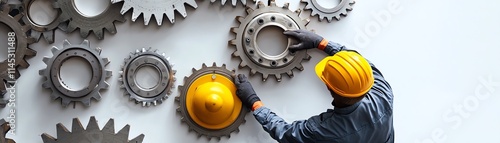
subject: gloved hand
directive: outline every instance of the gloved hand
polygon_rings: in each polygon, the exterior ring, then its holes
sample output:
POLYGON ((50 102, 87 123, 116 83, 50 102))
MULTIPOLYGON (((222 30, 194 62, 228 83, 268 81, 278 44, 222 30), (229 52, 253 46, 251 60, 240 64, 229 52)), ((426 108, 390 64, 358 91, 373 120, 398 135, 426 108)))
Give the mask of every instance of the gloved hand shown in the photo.
POLYGON ((236 86, 237 90, 236 93, 239 98, 243 104, 245 106, 249 109, 253 111, 253 109, 254 103, 260 101, 260 99, 256 94, 251 84, 248 80, 246 76, 241 74, 238 74, 237 77, 234 78, 234 82, 236 86))
POLYGON ((308 49, 317 48, 321 45, 320 44, 324 39, 324 38, 310 31, 304 30, 293 30, 291 31, 285 31, 283 34, 296 39, 300 42, 299 43, 291 46, 289 48, 290 51, 293 52, 300 50, 308 49))

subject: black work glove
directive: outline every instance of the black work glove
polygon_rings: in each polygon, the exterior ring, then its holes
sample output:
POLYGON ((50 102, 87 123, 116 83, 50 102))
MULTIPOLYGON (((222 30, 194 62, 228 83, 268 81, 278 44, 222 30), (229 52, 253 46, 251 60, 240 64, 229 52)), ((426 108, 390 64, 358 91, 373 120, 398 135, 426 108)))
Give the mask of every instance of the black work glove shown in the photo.
POLYGON ((307 49, 318 48, 318 47, 320 43, 324 38, 310 31, 304 30, 292 30, 290 31, 285 31, 283 34, 293 38, 297 39, 299 43, 293 45, 289 47, 289 49, 291 52, 295 52, 295 51, 307 49))
POLYGON ((253 104, 258 101, 260 101, 260 99, 256 94, 251 84, 248 80, 246 76, 241 74, 238 74, 237 77, 234 78, 234 82, 236 86, 237 90, 236 93, 237 95, 240 99, 244 106, 245 106, 249 109, 252 109, 253 104))

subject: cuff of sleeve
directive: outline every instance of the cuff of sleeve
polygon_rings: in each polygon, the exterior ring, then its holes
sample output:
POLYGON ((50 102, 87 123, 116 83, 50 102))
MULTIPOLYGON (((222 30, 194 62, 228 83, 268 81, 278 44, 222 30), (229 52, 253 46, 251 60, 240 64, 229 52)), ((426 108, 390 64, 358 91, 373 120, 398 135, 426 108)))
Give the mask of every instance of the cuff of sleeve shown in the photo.
POLYGON ((263 103, 261 101, 257 101, 253 103, 255 104, 252 105, 252 109, 250 110, 254 111, 259 108, 263 106, 263 103))
POLYGON ((318 48, 319 49, 323 51, 324 51, 324 50, 327 46, 329 41, 325 39, 324 39, 319 43, 318 48))

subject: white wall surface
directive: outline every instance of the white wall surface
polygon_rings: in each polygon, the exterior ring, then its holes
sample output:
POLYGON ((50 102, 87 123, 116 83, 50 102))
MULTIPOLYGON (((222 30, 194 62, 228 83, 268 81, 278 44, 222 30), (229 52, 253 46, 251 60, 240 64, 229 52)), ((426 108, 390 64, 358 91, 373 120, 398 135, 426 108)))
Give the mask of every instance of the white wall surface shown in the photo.
MULTIPOLYGON (((394 90, 394 122, 396 141, 401 143, 462 142, 499 143, 500 115, 500 32, 499 1, 489 0, 466 1, 462 0, 358 0, 347 17, 338 22, 327 23, 318 21, 317 17, 309 17, 310 12, 306 11, 301 17, 312 19, 308 27, 328 39, 344 44, 350 48, 356 49, 380 69, 394 90)), ((32 66, 22 72, 22 76, 18 82, 16 105, 16 135, 6 135, 20 143, 35 143, 42 142, 40 135, 45 132, 56 137, 56 123, 62 123, 70 129, 72 118, 79 117, 85 127, 91 115, 96 117, 101 128, 109 118, 114 118, 116 131, 127 124, 131 125, 130 138, 145 133, 144 143, 187 142, 208 142, 207 138, 198 138, 194 132, 188 132, 187 124, 181 124, 180 117, 175 110, 178 105, 174 103, 174 97, 179 95, 177 88, 164 103, 154 107, 145 108, 135 104, 123 96, 118 82, 120 66, 128 53, 142 47, 151 47, 156 48, 170 56, 175 68, 177 80, 176 85, 183 85, 183 76, 189 76, 193 67, 199 69, 202 63, 225 63, 231 68, 236 68, 240 60, 229 56, 235 49, 227 45, 227 41, 235 36, 229 32, 230 27, 237 27, 234 16, 245 15, 244 9, 240 4, 235 8, 229 5, 221 7, 219 3, 211 4, 208 0, 198 1, 198 9, 187 8, 187 19, 177 15, 174 26, 165 20, 159 28, 153 19, 149 26, 144 26, 141 18, 134 23, 130 20, 131 13, 124 15, 128 20, 124 23, 116 23, 118 32, 115 36, 105 32, 105 40, 99 40, 92 34, 88 39, 93 47, 102 47, 102 56, 107 57, 112 61, 106 68, 113 71, 113 76, 107 80, 111 85, 109 89, 102 92, 102 101, 92 101, 92 106, 87 108, 78 103, 75 109, 61 107, 60 100, 54 101, 50 99, 51 90, 41 88, 43 78, 37 72, 47 66, 41 61, 44 56, 53 57, 49 48, 53 46, 62 47, 63 40, 67 39, 73 43, 79 43, 83 40, 77 32, 66 34, 58 30, 54 44, 48 44, 43 40, 30 46, 39 53, 28 61, 32 66)), ((331 108, 331 98, 326 88, 314 73, 314 65, 325 56, 322 52, 315 50, 310 52, 312 59, 303 63, 305 70, 301 72, 296 71, 293 78, 284 77, 282 82, 278 83, 271 78, 266 82, 262 82, 260 76, 250 77, 252 84, 265 105, 289 122, 308 118, 331 108)), ((231 134, 231 138, 222 138, 221 142, 274 142, 262 129, 251 114, 246 115, 247 122, 240 126, 240 132, 231 134)), ((280 6, 289 1, 291 10, 304 7, 298 0, 276 0, 280 6)), ((2 117, 8 117, 11 107, 0 110, 2 117)), ((248 74, 248 69, 237 69, 237 73, 248 74)), ((81 76, 76 71, 73 76, 81 76)), ((94 9, 90 6, 83 8, 94 9)))

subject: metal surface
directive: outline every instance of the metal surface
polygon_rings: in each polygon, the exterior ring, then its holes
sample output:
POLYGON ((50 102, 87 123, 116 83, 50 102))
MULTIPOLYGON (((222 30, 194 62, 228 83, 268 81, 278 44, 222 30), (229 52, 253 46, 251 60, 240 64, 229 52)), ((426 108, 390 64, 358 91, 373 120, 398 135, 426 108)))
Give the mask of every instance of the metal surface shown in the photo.
POLYGON ((114 120, 110 119, 105 125, 102 130, 100 130, 97 121, 93 115, 90 119, 86 129, 82 125, 79 119, 75 118, 73 119, 71 132, 63 125, 61 123, 57 124, 57 139, 53 137, 48 134, 44 133, 41 136, 44 143, 142 143, 144 137, 144 133, 138 136, 131 140, 128 140, 129 133, 130 127, 128 124, 115 134, 114 124, 114 120))
POLYGON ((354 0, 341 0, 341 1, 336 7, 332 8, 326 8, 320 5, 317 1, 318 0, 301 0, 301 2, 306 3, 305 10, 311 10, 311 16, 315 16, 318 15, 320 21, 324 20, 322 19, 327 19, 328 22, 330 22, 335 18, 336 20, 340 20, 341 16, 347 16, 347 12, 353 10, 352 5, 356 3, 355 2, 354 0))
POLYGON ((118 80, 122 83, 121 88, 124 88, 126 90, 124 94, 129 96, 131 100, 135 100, 136 103, 140 103, 144 106, 156 105, 161 103, 171 94, 174 87, 175 78, 174 76, 176 71, 172 69, 173 65, 169 61, 170 58, 165 56, 165 53, 159 53, 158 50, 151 50, 151 48, 142 48, 142 49, 131 52, 127 58, 126 58, 121 70, 121 76, 118 80), (151 67, 157 70, 159 74, 159 79, 158 83, 154 86, 150 88, 140 86, 137 81, 138 76, 137 78, 136 74, 139 69, 145 67, 151 67))
MULTIPOLYGON (((227 1, 232 1, 232 6, 236 6, 237 5, 237 1, 239 0, 220 0, 221 4, 221 5, 225 5, 227 1)), ((240 2, 244 5, 248 4, 247 3, 247 0, 240 0, 240 2)), ((218 0, 211 0, 212 4, 213 3, 218 0)), ((256 2, 256 0, 253 0, 253 2, 256 2)))
POLYGON ((191 6, 193 8, 198 8, 197 4, 195 0, 137 0, 111 0, 112 3, 124 2, 123 6, 120 13, 123 15, 128 11, 132 9, 132 21, 136 21, 138 17, 142 14, 144 19, 144 25, 148 25, 151 18, 153 15, 156 19, 157 25, 162 25, 163 17, 165 14, 171 23, 175 22, 175 11, 185 18, 187 17, 187 13, 184 4, 191 6))
MULTIPOLYGON (((19 69, 24 68, 28 68, 29 66, 28 62, 27 62, 26 58, 32 57, 36 55, 36 51, 35 51, 28 47, 29 44, 33 43, 33 39, 28 37, 26 34, 30 29, 30 25, 22 25, 19 21, 23 18, 24 14, 17 14, 13 16, 10 15, 11 9, 8 4, 2 3, 0 5, 0 23, 2 23, 9 27, 15 35, 15 50, 8 50, 9 53, 15 53, 15 57, 9 55, 8 58, 11 58, 11 62, 9 62, 9 59, 4 59, 6 60, 0 62, 0 77, 1 81, 0 83, 1 97, 7 93, 6 87, 14 86, 15 81, 20 77, 19 69), (10 64, 8 63, 12 63, 15 65, 10 64)), ((0 107, 5 107, 6 101, 0 99, 0 107)), ((5 42, 4 45, 6 47, 8 46, 5 42)))
POLYGON ((197 133, 198 137, 205 136, 210 140, 213 137, 220 140, 222 136, 227 136, 229 139, 231 132, 239 132, 238 128, 241 124, 245 122, 245 116, 248 112, 246 108, 242 108, 239 115, 236 120, 232 124, 225 128, 216 130, 212 129, 207 129, 197 125, 195 121, 190 117, 186 107, 186 100, 187 92, 193 82, 200 77, 209 74, 219 74, 224 76, 232 80, 235 75, 235 71, 226 69, 226 65, 224 63, 221 67, 217 67, 215 61, 212 66, 208 68, 204 63, 201 69, 197 70, 194 67, 192 70, 193 74, 188 77, 184 77, 184 85, 178 87, 179 91, 180 91, 180 95, 175 98, 175 101, 180 105, 177 107, 177 111, 181 116, 181 121, 187 124, 189 128, 189 131, 194 131, 197 133))
POLYGON ((112 4, 103 12, 98 15, 94 16, 87 16, 81 13, 76 7, 73 0, 54 0, 56 1, 53 6, 61 11, 58 22, 60 22, 59 28, 68 33, 72 32, 78 28, 80 32, 81 37, 85 38, 89 35, 91 31, 95 34, 98 39, 104 39, 104 29, 106 29, 109 33, 114 34, 117 32, 116 28, 114 24, 115 21, 124 22, 125 20, 124 16, 119 13, 121 4, 112 4))
MULTIPOLYGON (((33 39, 38 42, 42 34, 46 41, 51 44, 54 43, 54 33, 55 29, 59 26, 59 22, 57 17, 55 20, 50 23, 46 25, 42 25, 38 24, 32 20, 32 19, 29 15, 30 10, 31 6, 35 0, 23 0, 23 5, 21 10, 24 15, 25 15, 22 20, 26 24, 30 25, 32 29, 28 32, 30 37, 35 38, 33 39)), ((60 11, 58 11, 58 16, 60 15, 60 11)))
POLYGON ((254 75, 258 73, 262 74, 262 80, 266 81, 268 77, 274 75, 277 81, 281 81, 282 77, 282 74, 286 74, 290 77, 293 77, 293 69, 297 69, 301 71, 304 69, 301 63, 304 60, 308 60, 312 57, 308 55, 306 50, 294 52, 288 51, 288 47, 294 43, 292 39, 288 39, 287 47, 285 51, 277 55, 269 55, 263 52, 257 43, 257 36, 262 28, 273 26, 286 30, 306 29, 306 26, 309 22, 308 18, 303 20, 299 17, 300 13, 300 10, 293 12, 288 9, 288 2, 282 7, 277 7, 274 0, 269 0, 269 6, 264 5, 260 0, 258 3, 258 8, 254 10, 254 9, 247 7, 246 11, 249 16, 243 17, 237 16, 236 19, 240 24, 240 26, 231 28, 231 32, 236 33, 236 38, 229 41, 229 44, 235 46, 237 50, 231 55, 234 57, 238 57, 242 60, 239 66, 240 68, 247 67, 251 68, 250 75, 254 75))
POLYGON ((11 139, 6 138, 5 136, 10 129, 9 123, 7 122, 3 119, 1 119, 0 122, 1 127, 0 128, 0 143, 15 143, 15 141, 11 139))
POLYGON ((42 85, 43 88, 48 88, 52 90, 51 98, 54 100, 61 98, 61 104, 65 107, 72 102, 80 102, 87 106, 90 106, 91 99, 100 100, 101 98, 99 91, 103 89, 107 89, 109 85, 105 80, 111 76, 112 72, 105 69, 105 66, 109 64, 110 61, 106 58, 100 58, 101 49, 98 47, 94 49, 90 49, 90 44, 88 40, 84 40, 81 44, 77 45, 71 45, 66 39, 63 44, 63 48, 59 49, 54 46, 51 50, 54 56, 50 58, 46 57, 43 58, 43 62, 47 65, 47 68, 39 71, 39 75, 44 76, 45 80, 42 85), (89 83, 88 86, 80 90, 75 90, 70 88, 61 80, 60 73, 60 69, 63 63, 70 58, 80 58, 86 60, 91 67, 92 73, 92 78, 89 83))

